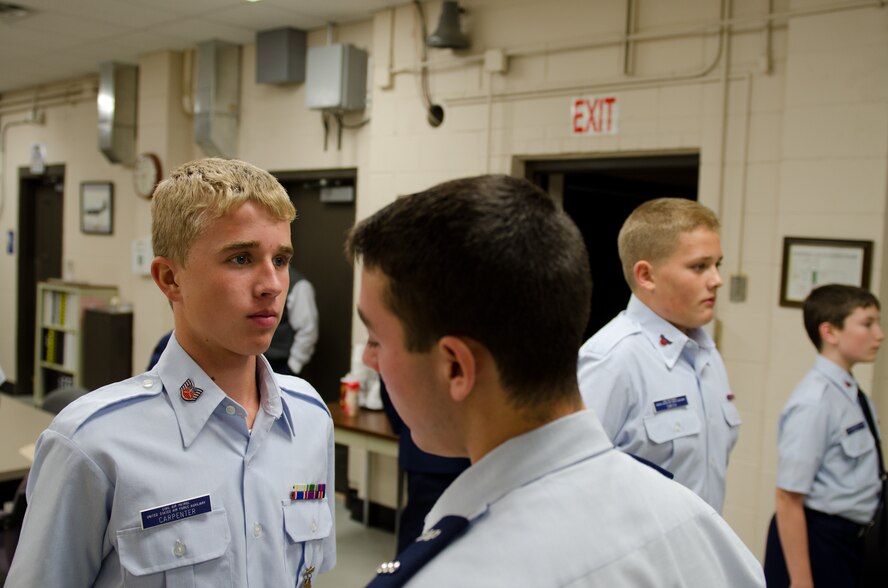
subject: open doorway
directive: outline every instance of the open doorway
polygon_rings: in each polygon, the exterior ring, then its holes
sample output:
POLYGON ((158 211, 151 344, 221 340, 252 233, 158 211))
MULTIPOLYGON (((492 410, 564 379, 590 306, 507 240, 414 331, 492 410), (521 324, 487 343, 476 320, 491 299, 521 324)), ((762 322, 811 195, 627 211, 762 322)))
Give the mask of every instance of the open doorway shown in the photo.
POLYGON ((631 291, 624 279, 617 248, 617 236, 624 221, 635 208, 647 200, 663 197, 674 197, 698 200, 699 154, 690 154, 577 160, 526 161, 526 177, 550 193, 564 208, 581 230, 589 253, 593 284, 590 319, 586 329, 585 341, 627 306, 631 291))
POLYGON ((311 172, 283 172, 275 174, 288 193, 297 211, 297 218, 290 227, 294 251, 292 266, 303 274, 314 287, 319 317, 319 338, 312 358, 299 375, 312 384, 326 401, 337 401, 339 397, 339 379, 350 370, 353 290, 353 270, 342 251, 347 232, 355 223, 355 206, 354 202, 356 170, 348 169, 311 172))
POLYGON ((43 174, 32 174, 28 168, 19 168, 19 194, 16 345, 16 394, 29 395, 33 394, 33 383, 35 356, 36 286, 37 282, 62 276, 63 195, 65 170, 64 166, 48 166, 43 174))

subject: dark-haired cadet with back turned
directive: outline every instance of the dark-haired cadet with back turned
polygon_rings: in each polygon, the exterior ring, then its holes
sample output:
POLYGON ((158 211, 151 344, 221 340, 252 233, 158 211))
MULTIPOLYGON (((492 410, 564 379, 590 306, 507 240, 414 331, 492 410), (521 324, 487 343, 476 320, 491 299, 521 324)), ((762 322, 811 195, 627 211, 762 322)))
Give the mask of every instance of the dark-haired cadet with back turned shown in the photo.
POLYGON ((588 318, 591 283, 588 258, 580 231, 546 194, 526 181, 506 176, 482 176, 448 182, 396 200, 353 228, 346 247, 348 255, 362 264, 358 312, 369 333, 363 361, 382 375, 394 405, 421 449, 439 455, 470 458, 471 465, 446 489, 427 515, 423 534, 393 561, 381 565, 371 586, 637 586, 762 587, 762 567, 718 514, 692 492, 613 447, 594 413, 585 409, 577 387, 576 356, 588 318))
POLYGON ((880 303, 871 292, 852 286, 832 284, 815 288, 804 301, 803 316, 806 332, 819 353, 813 367, 796 387, 780 415, 778 429, 779 458, 776 495, 776 514, 769 528, 765 561, 765 572, 769 587, 840 587, 884 586, 888 580, 883 577, 866 583, 863 532, 877 508, 881 489, 881 464, 875 408, 859 387, 851 371, 856 363, 873 361, 885 336, 880 323, 880 303))

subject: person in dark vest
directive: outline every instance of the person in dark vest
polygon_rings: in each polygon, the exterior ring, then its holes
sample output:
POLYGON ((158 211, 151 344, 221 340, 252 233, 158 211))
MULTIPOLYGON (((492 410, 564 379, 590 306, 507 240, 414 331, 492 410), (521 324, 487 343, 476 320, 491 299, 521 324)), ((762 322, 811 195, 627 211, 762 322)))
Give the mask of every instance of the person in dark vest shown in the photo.
POLYGON ((287 375, 298 375, 310 360, 313 354, 318 337, 318 327, 319 317, 316 305, 314 288, 308 280, 290 265, 289 267, 290 287, 283 315, 265 356, 276 373, 287 375))

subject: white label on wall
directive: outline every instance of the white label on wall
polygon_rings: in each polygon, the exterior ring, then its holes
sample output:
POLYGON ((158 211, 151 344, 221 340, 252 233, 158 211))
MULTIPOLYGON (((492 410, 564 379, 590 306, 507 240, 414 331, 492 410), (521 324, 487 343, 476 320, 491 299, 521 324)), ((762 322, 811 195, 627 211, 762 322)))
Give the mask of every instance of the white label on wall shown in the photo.
POLYGON ((571 134, 576 135, 615 135, 618 131, 618 117, 619 105, 617 97, 612 95, 576 97, 571 99, 571 134))

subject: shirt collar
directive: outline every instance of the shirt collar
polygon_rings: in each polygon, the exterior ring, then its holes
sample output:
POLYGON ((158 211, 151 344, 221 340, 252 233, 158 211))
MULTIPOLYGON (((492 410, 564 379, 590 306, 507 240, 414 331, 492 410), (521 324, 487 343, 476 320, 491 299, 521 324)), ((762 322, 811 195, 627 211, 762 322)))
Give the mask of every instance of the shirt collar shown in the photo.
POLYGON ((462 473, 441 496, 426 518, 425 529, 429 529, 444 516, 455 515, 472 519, 486 511, 487 507, 515 489, 558 470, 605 452, 613 448, 596 415, 590 410, 584 410, 566 416, 505 442, 494 449, 462 473))
MULTIPOLYGON (((672 369, 680 357, 685 346, 692 341, 702 350, 709 351, 714 348, 714 342, 707 332, 701 328, 695 328, 690 330, 688 335, 658 315, 633 294, 630 299, 626 312, 627 317, 633 320, 641 327, 643 335, 649 340, 653 347, 659 351, 667 367, 672 369)), ((709 352, 700 357, 708 358, 709 352)))
POLYGON ((295 435, 295 429, 293 425, 292 417, 287 406, 282 399, 281 390, 278 384, 271 367, 264 355, 261 355, 257 357, 257 369, 259 373, 260 391, 260 403, 262 408, 271 418, 276 419, 279 423, 288 433, 291 437, 295 435))
MULTIPOLYGON (((159 376, 177 419, 184 446, 190 446, 203 429, 216 409, 228 396, 187 353, 180 345, 173 333, 156 367, 159 376), (193 401, 185 400, 182 389, 189 389, 191 396, 198 395, 193 401)), ((278 420, 292 437, 294 431, 290 415, 284 408, 279 389, 268 362, 260 355, 257 359, 257 367, 259 374, 260 409, 273 419, 278 420)))
POLYGON ((815 369, 822 374, 851 401, 857 402, 858 386, 853 376, 837 364, 822 355, 818 354, 815 360, 815 369))

